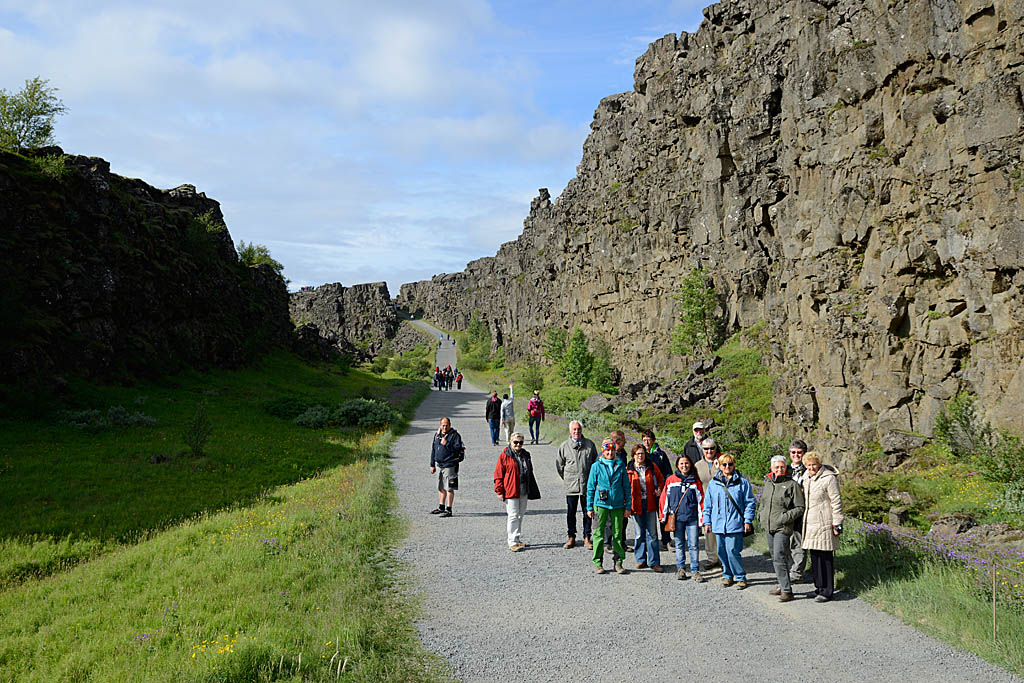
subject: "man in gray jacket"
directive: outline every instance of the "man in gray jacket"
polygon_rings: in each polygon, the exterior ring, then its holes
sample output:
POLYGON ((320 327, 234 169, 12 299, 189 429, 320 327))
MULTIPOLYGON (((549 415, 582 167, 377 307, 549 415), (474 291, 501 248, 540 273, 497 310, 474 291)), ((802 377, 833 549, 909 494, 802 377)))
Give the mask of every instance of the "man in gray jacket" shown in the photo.
POLYGON ((586 489, 591 467, 598 459, 598 452, 594 443, 583 435, 582 424, 574 419, 569 426, 570 437, 560 445, 555 461, 556 469, 565 486, 567 506, 567 540, 562 548, 569 549, 576 546, 576 508, 582 510, 584 543, 586 549, 592 549, 591 525, 592 521, 586 510, 586 489))

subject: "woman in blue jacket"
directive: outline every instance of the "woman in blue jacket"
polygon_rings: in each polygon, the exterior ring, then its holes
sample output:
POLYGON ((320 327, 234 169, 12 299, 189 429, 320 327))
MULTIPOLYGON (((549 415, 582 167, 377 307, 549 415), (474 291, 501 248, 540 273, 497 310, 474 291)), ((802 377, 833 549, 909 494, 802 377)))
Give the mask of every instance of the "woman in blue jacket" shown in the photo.
POLYGON ((730 455, 721 455, 718 460, 720 471, 709 481, 702 517, 705 532, 713 532, 718 539, 718 555, 723 567, 722 584, 726 587, 731 586, 735 578, 739 590, 747 588, 746 574, 742 564, 741 555, 744 535, 752 533, 756 503, 750 483, 735 470, 735 458, 730 455))
POLYGON ((630 516, 631 500, 631 491, 624 462, 617 458, 617 446, 614 439, 610 437, 605 439, 602 445, 601 457, 591 467, 587 485, 587 514, 592 519, 596 518, 593 528, 593 561, 596 573, 601 574, 607 573, 602 566, 605 540, 605 523, 610 520, 612 529, 611 534, 614 547, 614 568, 616 573, 623 574, 627 573, 622 564, 625 558, 624 533, 625 519, 630 516))

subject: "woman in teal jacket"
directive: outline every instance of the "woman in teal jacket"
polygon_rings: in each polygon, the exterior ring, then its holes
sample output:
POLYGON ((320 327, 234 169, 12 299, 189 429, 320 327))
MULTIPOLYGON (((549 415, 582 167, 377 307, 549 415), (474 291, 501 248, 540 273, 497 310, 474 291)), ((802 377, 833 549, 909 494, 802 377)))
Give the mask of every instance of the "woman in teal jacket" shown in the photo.
POLYGON ((709 481, 702 517, 705 532, 713 532, 718 539, 718 555, 723 567, 722 583, 724 587, 732 586, 734 578, 740 590, 747 588, 746 574, 742 564, 741 555, 744 534, 752 533, 756 503, 750 483, 735 470, 735 458, 730 455, 721 455, 718 460, 720 471, 709 481))
POLYGON ((630 516, 631 494, 625 463, 616 457, 617 446, 613 438, 609 437, 604 440, 600 457, 591 468, 587 485, 587 513, 590 518, 596 518, 593 528, 593 561, 596 573, 604 574, 603 562, 605 526, 610 519, 612 530, 612 540, 614 547, 614 566, 616 573, 626 574, 623 563, 625 557, 624 534, 625 519, 630 516))

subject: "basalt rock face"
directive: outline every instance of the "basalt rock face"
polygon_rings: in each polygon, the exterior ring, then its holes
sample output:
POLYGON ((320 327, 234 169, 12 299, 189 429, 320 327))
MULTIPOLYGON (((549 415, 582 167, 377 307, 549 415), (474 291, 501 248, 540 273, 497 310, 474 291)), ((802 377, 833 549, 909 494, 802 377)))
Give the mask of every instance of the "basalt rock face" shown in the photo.
MULTIPOLYGON (((232 366, 243 363, 269 348, 286 345, 291 334, 285 282, 269 265, 250 267, 240 263, 217 202, 188 185, 165 191, 111 173, 107 162, 99 158, 64 156, 67 172, 59 179, 42 175, 28 159, 0 151, 0 345, 0 381, 27 382, 58 380, 66 373, 113 379, 168 373, 186 367, 232 366)), ((47 152, 62 154, 56 147, 47 152)))
POLYGON ((291 318, 296 326, 313 325, 318 329, 321 336, 345 350, 355 347, 363 357, 371 357, 376 354, 387 340, 393 338, 398 331, 399 322, 385 282, 378 282, 345 287, 338 283, 320 285, 313 291, 291 292, 289 306, 291 318))
POLYGON ((698 33, 664 36, 637 60, 634 91, 604 98, 595 113, 578 172, 555 203, 541 190, 517 240, 501 246, 496 256, 469 263, 465 271, 402 286, 398 304, 460 327, 478 311, 510 358, 539 356, 545 329, 578 327, 608 342, 625 381, 685 373, 685 360, 669 354, 670 330, 677 318, 673 297, 682 277, 698 265, 711 274, 731 331, 764 321, 771 344, 765 359, 776 375, 771 429, 777 436, 806 436, 841 465, 872 442, 897 455, 931 432, 936 412, 958 390, 975 391, 986 417, 999 425, 1024 428, 1020 399, 1024 394, 1024 149, 1024 3, 1019 0, 788 0, 734 0, 710 6, 698 33))

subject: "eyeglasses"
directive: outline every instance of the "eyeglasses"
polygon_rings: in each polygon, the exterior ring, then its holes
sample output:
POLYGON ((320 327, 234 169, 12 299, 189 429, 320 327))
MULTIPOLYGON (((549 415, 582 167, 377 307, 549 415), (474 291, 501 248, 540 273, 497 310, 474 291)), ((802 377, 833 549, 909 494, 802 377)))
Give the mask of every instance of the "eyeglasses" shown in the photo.
POLYGON ((790 450, 789 453, 791 455, 803 455, 805 451, 799 450, 790 450))
POLYGON ((517 440, 519 441, 512 441, 511 443, 514 445, 522 445, 524 442, 521 440, 517 440))
POLYGON ((730 468, 735 467, 735 463, 722 463, 721 462, 720 467, 725 468, 730 468))

